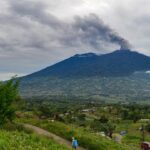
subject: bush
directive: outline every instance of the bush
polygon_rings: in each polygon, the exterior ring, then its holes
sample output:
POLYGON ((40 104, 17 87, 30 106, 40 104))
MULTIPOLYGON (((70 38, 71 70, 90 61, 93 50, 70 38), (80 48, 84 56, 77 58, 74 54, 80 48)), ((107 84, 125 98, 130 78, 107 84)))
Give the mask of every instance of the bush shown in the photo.
POLYGON ((146 130, 150 133, 150 123, 145 126, 146 130))
POLYGON ((8 144, 5 140, 1 139, 0 140, 0 150, 8 150, 8 144))

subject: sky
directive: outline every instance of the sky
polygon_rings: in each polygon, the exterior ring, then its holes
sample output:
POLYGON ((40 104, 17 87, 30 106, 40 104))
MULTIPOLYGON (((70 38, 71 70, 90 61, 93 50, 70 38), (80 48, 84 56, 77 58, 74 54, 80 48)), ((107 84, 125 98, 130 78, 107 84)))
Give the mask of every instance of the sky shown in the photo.
POLYGON ((130 48, 146 55, 150 56, 150 15, 150 0, 4 0, 6 1, 0 0, 0 80, 5 80, 15 75, 22 76, 37 71, 69 57, 78 53, 82 53, 93 52, 101 54, 110 52, 116 49, 125 48, 130 48))

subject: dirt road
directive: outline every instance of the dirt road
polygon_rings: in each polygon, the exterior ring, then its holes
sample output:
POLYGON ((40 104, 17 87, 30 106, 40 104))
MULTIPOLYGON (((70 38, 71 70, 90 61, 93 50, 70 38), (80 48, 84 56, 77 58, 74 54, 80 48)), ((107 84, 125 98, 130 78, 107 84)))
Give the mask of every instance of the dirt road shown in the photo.
MULTIPOLYGON (((38 134, 41 135, 51 138, 55 141, 60 144, 62 144, 69 148, 72 148, 72 145, 70 141, 67 141, 67 140, 60 137, 56 135, 41 128, 37 127, 33 125, 28 124, 24 124, 24 127, 32 130, 38 134)), ((87 150, 81 147, 78 147, 78 150, 87 150)))

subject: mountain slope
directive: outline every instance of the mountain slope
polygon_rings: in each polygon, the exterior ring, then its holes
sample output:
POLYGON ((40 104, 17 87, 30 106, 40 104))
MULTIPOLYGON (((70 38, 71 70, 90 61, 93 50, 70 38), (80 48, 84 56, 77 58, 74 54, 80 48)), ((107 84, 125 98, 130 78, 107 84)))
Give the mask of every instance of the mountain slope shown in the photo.
POLYGON ((120 50, 107 54, 101 55, 97 55, 93 53, 89 53, 80 55, 76 55, 52 66, 46 68, 40 71, 24 77, 22 79, 21 85, 20 87, 22 95, 29 98, 34 97, 47 98, 60 96, 71 97, 94 98, 98 99, 102 97, 120 97, 124 98, 128 97, 137 98, 135 97, 142 98, 146 98, 150 97, 150 73, 147 71, 150 70, 150 57, 128 50, 120 50))
POLYGON ((93 53, 84 54, 80 55, 76 55, 70 58, 56 64, 52 66, 46 68, 38 72, 32 74, 27 77, 40 77, 44 76, 59 77, 80 77, 101 76, 126 76, 131 74, 135 72, 136 71, 143 71, 150 70, 150 57, 128 50, 117 50, 115 52, 103 55, 97 55, 93 53))

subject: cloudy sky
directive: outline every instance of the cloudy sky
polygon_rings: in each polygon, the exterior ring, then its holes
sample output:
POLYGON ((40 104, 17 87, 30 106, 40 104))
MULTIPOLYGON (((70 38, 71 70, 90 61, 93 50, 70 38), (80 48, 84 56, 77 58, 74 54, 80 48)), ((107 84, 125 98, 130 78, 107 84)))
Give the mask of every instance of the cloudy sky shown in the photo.
POLYGON ((116 49, 130 47, 133 49, 150 56, 150 16, 150 0, 4 0, 0 0, 0 80, 4 80, 15 74, 22 75, 30 73, 46 67, 77 53, 95 52, 98 53, 107 53, 116 49))

